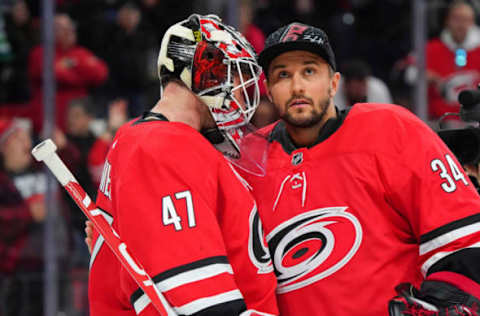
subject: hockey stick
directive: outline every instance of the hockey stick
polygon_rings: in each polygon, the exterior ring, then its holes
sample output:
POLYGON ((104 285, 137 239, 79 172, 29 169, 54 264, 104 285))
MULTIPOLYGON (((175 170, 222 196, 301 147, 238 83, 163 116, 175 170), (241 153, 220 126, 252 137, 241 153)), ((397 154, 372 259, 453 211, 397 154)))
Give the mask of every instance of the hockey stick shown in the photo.
POLYGON ((43 161, 79 207, 88 218, 103 237, 110 248, 138 285, 150 299, 153 305, 162 316, 176 316, 175 312, 170 306, 163 295, 157 288, 138 260, 131 255, 127 248, 127 245, 121 240, 119 235, 106 220, 101 212, 92 201, 57 154, 56 151, 57 147, 51 139, 47 139, 32 149, 32 154, 37 161, 43 161))

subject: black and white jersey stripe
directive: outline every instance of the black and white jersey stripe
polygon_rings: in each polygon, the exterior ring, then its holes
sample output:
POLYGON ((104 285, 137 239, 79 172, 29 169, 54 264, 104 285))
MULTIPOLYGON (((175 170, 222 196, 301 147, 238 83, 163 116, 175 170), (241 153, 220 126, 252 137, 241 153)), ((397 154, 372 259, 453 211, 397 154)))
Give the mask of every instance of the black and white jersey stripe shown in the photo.
MULTIPOLYGON (((226 273, 233 275, 233 271, 231 265, 229 264, 226 256, 217 256, 200 260, 168 270, 152 278, 158 289, 163 293, 178 287, 187 285, 190 283, 208 279, 226 273)), ((196 315, 203 314, 206 310, 210 310, 210 315, 221 315, 226 309, 230 310, 232 309, 245 310, 246 308, 242 295, 238 289, 236 289, 215 295, 202 297, 180 306, 172 306, 178 315, 196 315)), ((141 289, 137 289, 131 296, 131 303, 137 314, 140 314, 151 302, 141 289)))
POLYGON ((453 222, 436 229, 421 236, 420 240, 419 255, 424 256, 432 252, 432 254, 422 265, 422 275, 427 275, 429 269, 439 261, 444 258, 461 250, 468 248, 480 248, 480 243, 474 243, 466 247, 459 249, 454 249, 443 251, 435 251, 457 240, 468 236, 472 234, 480 233, 480 214, 476 214, 453 222))

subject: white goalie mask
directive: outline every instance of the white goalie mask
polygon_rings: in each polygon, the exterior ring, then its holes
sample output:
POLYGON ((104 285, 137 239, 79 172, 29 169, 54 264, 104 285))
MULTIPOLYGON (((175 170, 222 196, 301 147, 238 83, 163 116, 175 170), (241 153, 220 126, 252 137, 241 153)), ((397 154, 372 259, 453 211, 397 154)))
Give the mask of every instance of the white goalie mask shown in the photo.
POLYGON ((238 163, 247 157, 241 155, 241 139, 252 128, 248 124, 256 109, 260 100, 259 77, 261 73, 261 67, 257 64, 255 51, 242 34, 231 27, 222 23, 216 15, 204 15, 193 14, 187 19, 175 24, 168 29, 163 37, 158 58, 158 73, 161 85, 161 94, 166 83, 173 78, 180 80, 198 96, 208 107, 216 124, 216 130, 203 131, 204 135, 233 163, 238 163))
POLYGON ((162 88, 169 75, 179 79, 197 95, 209 108, 219 130, 229 129, 247 124, 253 115, 259 103, 259 76, 262 70, 256 61, 256 55, 252 47, 242 35, 230 26, 223 24, 219 18, 213 15, 202 16, 194 13, 189 18, 170 27, 163 37, 158 59, 158 72, 162 88))

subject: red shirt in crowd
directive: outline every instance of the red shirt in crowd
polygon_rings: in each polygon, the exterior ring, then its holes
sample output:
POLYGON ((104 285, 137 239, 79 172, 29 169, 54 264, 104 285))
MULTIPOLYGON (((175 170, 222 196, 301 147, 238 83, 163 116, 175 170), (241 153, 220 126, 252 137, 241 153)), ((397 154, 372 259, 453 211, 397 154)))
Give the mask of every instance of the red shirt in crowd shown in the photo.
MULTIPOLYGON (((108 71, 106 64, 87 49, 80 46, 74 46, 66 50, 62 50, 58 46, 55 52, 54 66, 55 76, 57 82, 56 93, 56 125, 65 132, 67 107, 69 102, 73 99, 86 96, 89 88, 100 85, 107 79, 108 71)), ((42 82, 43 60, 43 46, 37 46, 32 50, 29 61, 29 73, 32 85, 31 118, 36 132, 41 131, 43 120, 43 86, 42 82)))

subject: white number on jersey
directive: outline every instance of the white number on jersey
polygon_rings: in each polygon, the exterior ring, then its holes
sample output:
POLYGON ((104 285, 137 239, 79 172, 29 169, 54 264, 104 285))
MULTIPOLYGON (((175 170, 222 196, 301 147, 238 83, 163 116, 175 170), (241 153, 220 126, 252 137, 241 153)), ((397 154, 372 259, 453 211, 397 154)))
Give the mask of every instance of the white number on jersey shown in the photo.
MULTIPOLYGON (((172 224, 174 225, 176 231, 182 230, 183 228, 181 224, 182 220, 178 213, 172 198, 170 195, 162 197, 162 221, 165 226, 172 224)), ((176 200, 185 199, 187 212, 188 226, 191 228, 196 226, 196 222, 191 192, 187 190, 187 191, 178 192, 174 194, 176 200)))
POLYGON ((460 169, 452 157, 448 154, 446 154, 445 157, 449 167, 450 173, 442 160, 438 159, 432 160, 431 165, 432 171, 436 172, 440 170, 439 174, 441 178, 445 180, 445 182, 442 182, 441 186, 444 191, 448 193, 454 192, 456 190, 457 186, 455 181, 461 180, 466 186, 468 183, 463 172, 460 169))

